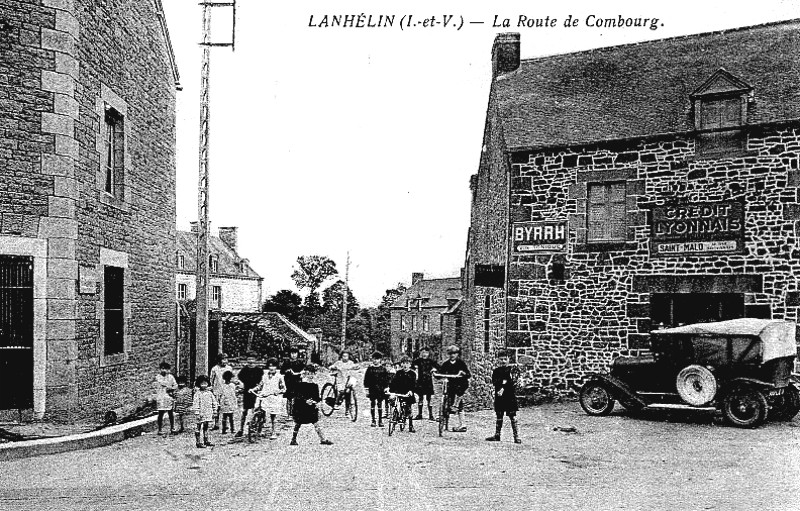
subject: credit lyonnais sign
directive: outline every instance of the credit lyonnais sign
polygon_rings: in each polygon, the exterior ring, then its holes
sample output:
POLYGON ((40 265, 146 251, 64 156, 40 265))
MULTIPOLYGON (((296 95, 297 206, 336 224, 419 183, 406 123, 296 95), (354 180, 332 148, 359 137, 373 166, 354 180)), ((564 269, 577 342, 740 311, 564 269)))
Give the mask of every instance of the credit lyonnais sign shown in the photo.
POLYGON ((653 208, 651 238, 652 255, 659 256, 705 255, 739 253, 744 252, 744 203, 734 201, 722 201, 720 202, 703 202, 687 204, 658 206, 653 208))
POLYGON ((543 221, 537 222, 517 222, 512 225, 512 233, 513 253, 520 253, 560 252, 565 250, 566 246, 567 230, 567 226, 566 222, 543 221))

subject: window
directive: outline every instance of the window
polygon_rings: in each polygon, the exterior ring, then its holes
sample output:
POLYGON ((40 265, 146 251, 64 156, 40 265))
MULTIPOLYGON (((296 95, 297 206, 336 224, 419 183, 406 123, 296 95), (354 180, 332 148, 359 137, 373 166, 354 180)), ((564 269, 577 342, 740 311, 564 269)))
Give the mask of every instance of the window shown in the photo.
POLYGON ((487 354, 490 350, 490 324, 491 302, 491 296, 486 296, 484 300, 484 312, 483 316, 484 336, 484 345, 483 349, 487 354))
POLYGON ((123 174, 124 162, 124 140, 123 117, 114 109, 107 106, 105 114, 103 140, 104 138, 103 169, 104 178, 103 187, 105 192, 119 199, 123 198, 123 174))
POLYGON ((411 316, 411 329, 412 331, 416 331, 418 328, 418 320, 417 316, 411 316))
POLYGON ((613 182, 609 183, 602 183, 588 184, 588 208, 587 225, 589 242, 605 242, 624 241, 626 237, 626 184, 622 182, 613 182))
POLYGON ((697 134, 697 156, 702 157, 711 157, 734 156, 742 153, 745 149, 746 136, 740 128, 743 123, 743 113, 742 100, 741 96, 723 98, 703 99, 697 103, 700 109, 699 116, 700 124, 698 128, 704 130, 722 130, 697 134))
POLYGON ((503 288, 505 284, 505 267, 498 265, 487 265, 475 264, 474 284, 477 286, 488 287, 503 288))
POLYGON ((124 269, 116 267, 104 266, 104 351, 105 355, 124 353, 124 269))
POLYGON ((401 315, 401 330, 403 331, 407 331, 408 329, 408 325, 407 316, 403 315, 401 315))
POLYGON ((177 265, 178 269, 185 269, 185 256, 182 254, 178 254, 177 257, 177 265))
POLYGON ((425 315, 422 319, 422 327, 423 331, 430 331, 430 320, 429 316, 425 315))
POLYGON ((216 309, 221 309, 222 291, 221 286, 212 286, 211 308, 216 309))
POLYGON ((217 273, 218 271, 218 258, 219 257, 211 255, 213 256, 209 256, 209 272, 213 273, 217 273))
POLYGON ((187 298, 187 285, 185 284, 178 284, 178 289, 177 296, 178 300, 186 300, 187 298))

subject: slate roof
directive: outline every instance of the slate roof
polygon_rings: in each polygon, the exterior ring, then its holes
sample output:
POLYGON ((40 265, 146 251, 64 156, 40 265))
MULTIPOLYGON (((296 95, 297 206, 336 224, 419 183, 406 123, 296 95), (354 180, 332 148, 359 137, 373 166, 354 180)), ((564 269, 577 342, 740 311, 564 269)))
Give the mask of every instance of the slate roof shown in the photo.
POLYGON ((800 119, 800 19, 781 22, 714 32, 523 60, 518 70, 498 77, 494 84, 495 106, 500 119, 508 150, 585 144, 593 142, 689 131, 695 129, 690 95, 721 68, 753 87, 753 101, 749 106, 747 123, 751 124, 800 119))
MULTIPOLYGON (((244 260, 233 250, 218 237, 214 236, 209 236, 209 255, 216 255, 218 258, 218 272, 212 275, 225 276, 240 278, 248 278, 261 279, 260 275, 253 270, 247 262, 244 266, 244 272, 240 271, 236 263, 240 263, 244 260)), ((195 262, 197 249, 197 234, 186 231, 177 231, 176 235, 177 241, 177 253, 184 255, 185 263, 185 267, 176 271, 191 273, 196 272, 196 266, 195 262)))
POLYGON ((315 343, 316 338, 305 331, 280 313, 274 312, 249 313, 227 312, 215 312, 210 313, 212 320, 220 320, 230 323, 247 324, 267 332, 282 339, 290 341, 292 345, 309 345, 315 343))
POLYGON ((426 279, 410 287, 399 297, 395 301, 390 308, 395 309, 405 309, 407 299, 415 299, 420 297, 425 299, 422 304, 422 308, 450 308, 453 304, 452 300, 460 300, 462 295, 461 290, 461 280, 458 276, 453 278, 426 279))

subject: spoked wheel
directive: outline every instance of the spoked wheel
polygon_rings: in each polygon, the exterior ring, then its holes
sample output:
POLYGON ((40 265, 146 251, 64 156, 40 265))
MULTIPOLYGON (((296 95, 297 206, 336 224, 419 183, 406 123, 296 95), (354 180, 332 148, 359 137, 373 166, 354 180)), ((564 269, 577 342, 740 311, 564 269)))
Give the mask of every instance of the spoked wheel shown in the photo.
POLYGON ((336 396, 334 386, 330 383, 326 383, 323 387, 321 393, 321 401, 320 405, 321 411, 325 417, 330 416, 333 412, 336 402, 336 396))
POLYGON ((356 393, 352 389, 348 391, 350 396, 350 405, 351 421, 356 422, 358 418, 358 406, 356 393))
POLYGON ((399 415, 399 427, 401 431, 404 431, 407 420, 406 413, 402 410, 399 415))
POLYGON ((293 398, 289 397, 285 399, 286 403, 286 413, 288 417, 292 417, 293 407, 293 398))
POLYGON ((396 428, 399 418, 399 414, 397 410, 393 409, 389 420, 388 427, 388 435, 391 436, 396 428))
POLYGON ((448 422, 449 416, 449 409, 447 396, 443 395, 439 413, 438 430, 439 437, 443 436, 443 431, 447 429, 448 422))
POLYGON ((596 381, 590 381, 583 386, 580 392, 579 398, 580 404, 583 409, 588 415, 597 416, 601 416, 610 414, 614 407, 615 401, 607 386, 600 382, 596 381))
POLYGON ((755 389, 746 387, 737 387, 728 392, 723 399, 722 404, 722 411, 727 422, 733 426, 745 428, 754 428, 759 426, 765 421, 768 410, 768 404, 766 399, 762 393, 755 389))
POLYGON ((797 413, 800 412, 800 393, 794 385, 790 385, 784 389, 784 393, 780 400, 773 409, 770 410, 770 419, 778 421, 791 421, 797 413))
POLYGON ((252 443, 257 441, 263 429, 265 418, 261 413, 256 412, 253 417, 248 431, 248 441, 252 443))

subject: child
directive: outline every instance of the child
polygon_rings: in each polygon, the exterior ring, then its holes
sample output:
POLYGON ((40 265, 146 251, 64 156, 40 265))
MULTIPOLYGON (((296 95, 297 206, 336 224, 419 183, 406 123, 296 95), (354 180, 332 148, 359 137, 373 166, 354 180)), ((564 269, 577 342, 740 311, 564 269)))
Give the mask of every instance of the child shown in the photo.
MULTIPOLYGON (((225 384, 223 378, 223 374, 227 371, 233 371, 232 367, 229 365, 227 357, 224 353, 217 354, 216 363, 212 368, 209 375, 210 381, 210 387, 214 395, 218 402, 222 401, 221 393, 225 384)), ((219 411, 214 420, 214 426, 211 430, 215 430, 219 429, 219 411)))
POLYGON ((389 375, 382 361, 383 356, 381 352, 377 351, 372 354, 372 365, 366 369, 364 377, 364 387, 370 400, 371 410, 371 427, 383 427, 383 402, 387 400, 386 390, 389 380, 389 375), (376 406, 377 404, 378 420, 376 425, 376 406))
POLYGON ((189 413, 191 411, 193 402, 193 394, 192 389, 187 387, 187 380, 185 376, 179 376, 177 380, 178 389, 175 394, 175 410, 180 428, 177 433, 184 433, 184 415, 189 413))
POLYGON ((156 404, 158 412, 157 425, 158 423, 158 434, 162 435, 163 417, 166 412, 169 417, 171 433, 175 434, 174 423, 174 415, 173 411, 174 405, 174 393, 177 389, 177 383, 174 377, 170 372, 171 366, 167 362, 163 362, 159 365, 160 373, 155 376, 156 394, 156 404))
POLYGON ((267 361, 267 369, 259 386, 254 389, 263 400, 262 405, 267 413, 270 415, 271 431, 270 439, 273 440, 277 438, 276 429, 276 418, 282 411, 284 405, 282 396, 286 390, 286 386, 284 382, 284 377, 278 372, 278 361, 272 358, 267 361))
POLYGON ((434 420, 431 398, 434 393, 434 389, 432 373, 438 369, 438 365, 434 360, 430 358, 430 351, 428 347, 422 347, 420 351, 420 357, 413 362, 412 367, 417 375, 415 390, 419 397, 418 408, 418 413, 415 419, 422 420, 423 401, 427 400, 427 405, 429 420, 434 420))
POLYGON ((329 367, 334 373, 345 391, 344 395, 345 399, 345 415, 350 416, 351 412, 350 393, 346 391, 348 388, 352 390, 354 383, 354 379, 351 373, 358 367, 350 358, 350 353, 347 351, 342 351, 339 360, 329 367))
POLYGON ((195 416, 197 426, 195 434, 196 440, 196 447, 201 448, 215 445, 209 441, 208 433, 209 425, 216 413, 217 406, 217 402, 213 394, 209 389, 209 380, 207 376, 202 375, 197 378, 196 383, 197 389, 194 395, 192 408, 195 416), (201 431, 203 435, 203 442, 201 442, 201 431))
POLYGON ((498 353, 498 367, 493 370, 492 377, 492 381, 495 391, 495 395, 494 408, 496 416, 496 429, 494 435, 485 439, 488 441, 500 441, 504 414, 508 415, 511 423, 514 440, 515 443, 520 444, 522 442, 518 434, 518 427, 516 419, 516 414, 518 407, 515 391, 515 386, 511 368, 508 366, 509 358, 508 352, 502 351, 498 353))
MULTIPOLYGON (((389 382, 394 376, 396 372, 399 365, 394 363, 388 358, 385 365, 387 372, 389 382)), ((388 395, 385 401, 384 414, 383 418, 388 419, 389 410, 389 406, 388 395)))
MULTIPOLYGON (((231 434, 235 433, 234 426, 234 414, 238 406, 237 396, 236 392, 237 388, 233 382, 232 384, 233 375, 232 371, 225 371, 222 376, 223 384, 218 396, 219 410, 217 415, 222 414, 222 434, 226 434, 227 430, 226 425, 230 425, 231 434)), ((216 393, 214 398, 217 398, 216 393)))
POLYGON ((240 370, 237 377, 243 388, 242 411, 240 422, 240 428, 235 437, 242 437, 244 433, 244 427, 247 422, 248 415, 252 416, 252 411, 255 405, 256 395, 249 391, 254 388, 261 382, 264 372, 262 368, 256 366, 256 355, 252 353, 247 353, 246 358, 245 366, 240 370))
POLYGON ((389 386, 389 392, 400 395, 397 399, 400 399, 403 407, 408 417, 409 429, 409 433, 414 433, 413 420, 411 409, 411 405, 416 401, 413 392, 416 380, 416 375, 411 369, 411 361, 408 357, 404 356, 400 361, 401 368, 395 374, 389 386))
POLYGON ((463 397, 468 387, 468 380, 470 376, 470 372, 465 362, 460 357, 460 347, 452 345, 447 348, 448 359, 441 363, 439 367, 438 373, 434 373, 434 377, 438 374, 452 376, 448 384, 447 393, 444 397, 448 399, 452 408, 457 410, 459 427, 451 429, 454 432, 465 432, 466 428, 463 424, 463 397))
POLYGON ((298 445, 297 440, 297 435, 302 424, 313 424, 322 445, 332 445, 331 441, 325 438, 322 430, 318 422, 319 420, 318 403, 321 401, 319 393, 319 388, 317 384, 312 382, 313 375, 316 373, 316 367, 312 365, 307 365, 302 372, 302 380, 296 385, 294 394, 293 417, 295 424, 292 439, 289 445, 298 445))
POLYGON ((297 347, 291 347, 289 351, 289 358, 285 360, 281 367, 281 373, 284 378, 284 382, 286 389, 284 396, 288 402, 288 406, 287 411, 291 414, 293 394, 294 387, 300 382, 302 371, 306 364, 299 358, 299 351, 297 347))

